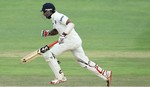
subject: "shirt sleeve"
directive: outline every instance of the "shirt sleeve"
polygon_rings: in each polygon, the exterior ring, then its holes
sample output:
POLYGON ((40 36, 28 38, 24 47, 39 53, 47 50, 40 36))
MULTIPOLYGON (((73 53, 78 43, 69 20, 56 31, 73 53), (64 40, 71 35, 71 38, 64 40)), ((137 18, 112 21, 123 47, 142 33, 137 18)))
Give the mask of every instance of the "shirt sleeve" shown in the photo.
POLYGON ((61 15, 60 20, 59 18, 60 23, 66 25, 66 23, 69 18, 67 16, 63 15, 61 15))

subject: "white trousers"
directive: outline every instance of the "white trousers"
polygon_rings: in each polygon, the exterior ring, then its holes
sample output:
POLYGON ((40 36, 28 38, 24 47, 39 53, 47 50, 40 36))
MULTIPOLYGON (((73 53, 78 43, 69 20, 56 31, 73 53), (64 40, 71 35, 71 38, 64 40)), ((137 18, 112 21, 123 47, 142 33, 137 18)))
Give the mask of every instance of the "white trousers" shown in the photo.
MULTIPOLYGON (((48 58, 51 58, 51 62, 48 63, 52 63, 53 59, 52 61, 52 58, 50 57, 52 53, 53 54, 56 56, 60 55, 66 51, 71 51, 77 60, 78 62, 81 66, 86 68, 94 73, 98 76, 104 79, 105 80, 107 79, 103 76, 105 75, 100 74, 100 71, 105 71, 95 63, 89 60, 90 59, 86 56, 82 47, 82 42, 80 38, 76 39, 77 38, 68 39, 70 38, 66 39, 65 38, 64 43, 60 44, 59 43, 55 44, 52 48, 45 53, 43 55, 45 59, 48 58), (97 67, 99 68, 96 68, 97 67)), ((56 63, 54 63, 55 65, 55 66, 51 64, 49 64, 54 73, 56 77, 56 78, 60 78, 61 80, 61 77, 57 77, 60 75, 57 75, 61 69, 58 63, 56 66, 56 63), (52 69, 56 67, 57 69, 52 69), (58 68, 60 70, 57 70, 58 68)), ((57 62, 55 61, 53 62, 57 62)))

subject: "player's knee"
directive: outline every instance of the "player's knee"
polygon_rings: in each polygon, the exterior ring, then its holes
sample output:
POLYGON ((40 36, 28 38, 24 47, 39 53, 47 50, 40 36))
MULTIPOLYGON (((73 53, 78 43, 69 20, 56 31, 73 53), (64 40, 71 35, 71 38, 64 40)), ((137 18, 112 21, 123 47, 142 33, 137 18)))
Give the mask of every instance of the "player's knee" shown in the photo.
POLYGON ((96 67, 98 65, 92 61, 89 61, 88 64, 90 67, 96 67))
POLYGON ((79 63, 81 67, 86 68, 86 65, 80 62, 77 63, 79 63))
POLYGON ((77 61, 80 65, 81 67, 86 68, 88 64, 88 60, 87 62, 79 59, 77 61))
POLYGON ((53 55, 50 51, 45 52, 47 53, 42 54, 46 62, 48 62, 52 60, 53 59, 55 59, 54 53, 53 55))
POLYGON ((88 62, 84 61, 78 60, 78 64, 79 63, 81 67, 85 68, 90 67, 95 67, 97 65, 95 63, 91 61, 86 61, 88 62))

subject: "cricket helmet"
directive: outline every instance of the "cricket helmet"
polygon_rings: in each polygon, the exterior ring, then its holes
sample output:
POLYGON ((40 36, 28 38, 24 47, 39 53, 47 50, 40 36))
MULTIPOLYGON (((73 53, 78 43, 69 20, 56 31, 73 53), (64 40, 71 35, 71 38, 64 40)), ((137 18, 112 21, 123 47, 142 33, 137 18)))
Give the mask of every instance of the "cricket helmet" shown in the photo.
POLYGON ((41 12, 51 11, 53 14, 55 11, 55 6, 51 3, 47 3, 43 4, 43 6, 41 12))

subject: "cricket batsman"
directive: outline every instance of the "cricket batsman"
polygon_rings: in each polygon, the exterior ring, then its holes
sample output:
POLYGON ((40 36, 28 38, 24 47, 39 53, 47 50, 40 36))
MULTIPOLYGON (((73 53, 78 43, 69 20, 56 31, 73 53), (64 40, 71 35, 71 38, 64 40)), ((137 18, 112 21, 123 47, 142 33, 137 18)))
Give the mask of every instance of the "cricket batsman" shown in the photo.
POLYGON ((73 22, 71 22, 71 21, 67 16, 63 14, 58 12, 55 7, 52 3, 45 3, 42 7, 41 13, 42 11, 43 13, 43 14, 47 19, 52 21, 53 29, 51 30, 43 30, 41 31, 41 35, 42 37, 53 36, 58 34, 60 35, 58 39, 58 43, 56 44, 50 49, 47 45, 41 48, 40 50, 45 60, 48 64, 53 72, 56 78, 50 82, 48 83, 51 84, 59 84, 59 83, 67 81, 67 79, 64 74, 58 62, 56 57, 60 55, 66 51, 71 51, 72 53, 75 57, 78 63, 83 67, 94 73, 94 74, 103 79, 106 81, 108 87, 110 86, 111 79, 112 75, 112 71, 108 71, 101 68, 99 65, 92 61, 86 56, 82 47, 82 41, 78 34, 75 30, 75 26, 73 22))

